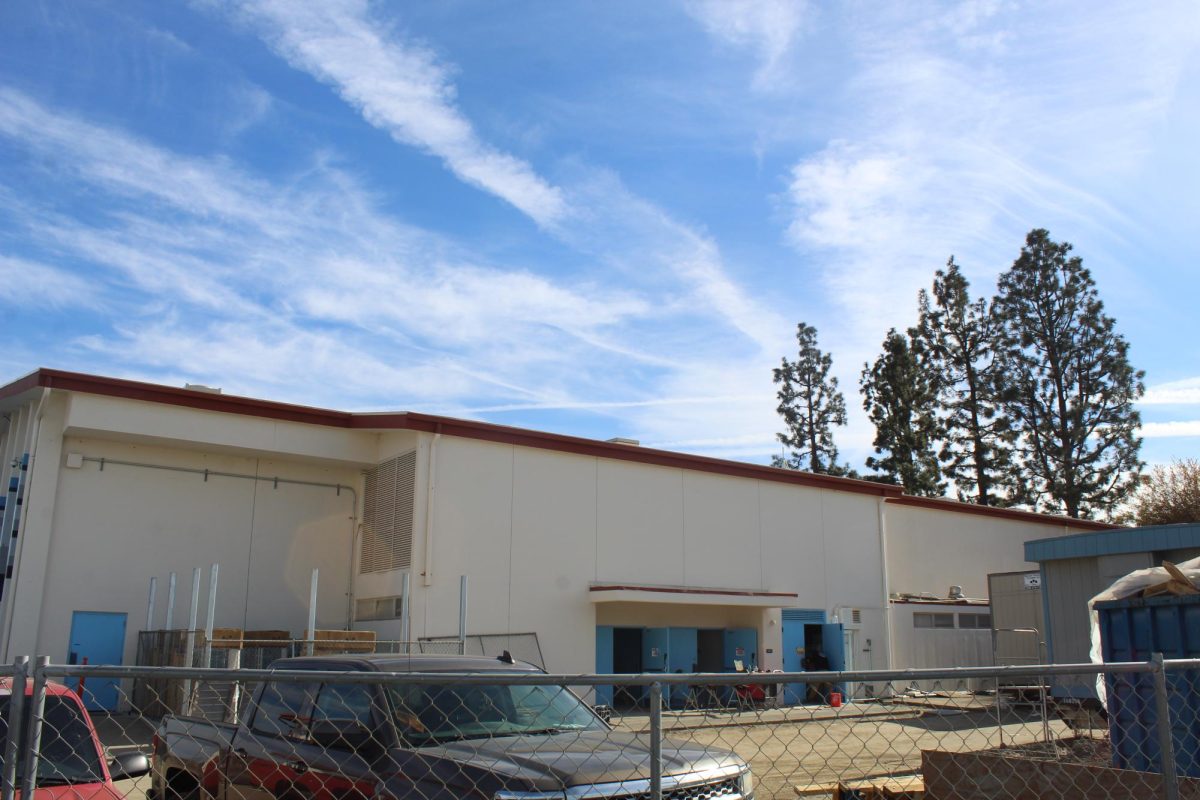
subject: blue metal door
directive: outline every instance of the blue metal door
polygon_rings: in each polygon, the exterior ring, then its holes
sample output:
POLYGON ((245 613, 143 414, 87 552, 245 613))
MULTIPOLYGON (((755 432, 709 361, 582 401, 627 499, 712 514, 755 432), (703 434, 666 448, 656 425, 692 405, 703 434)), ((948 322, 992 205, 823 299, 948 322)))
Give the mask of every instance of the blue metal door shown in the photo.
MULTIPOLYGON (((601 674, 611 674, 614 668, 613 653, 613 626, 596 626, 596 673, 601 674)), ((595 689, 595 704, 612 706, 613 698, 613 687, 609 685, 601 686, 597 685, 595 689)))
MULTIPOLYGON (((784 672, 793 673, 804 671, 803 662, 805 654, 805 624, 823 624, 825 620, 825 611, 818 609, 782 609, 782 663, 784 672)), ((804 703, 807 692, 807 683, 790 683, 785 685, 783 702, 790 705, 804 703)))
MULTIPOLYGON (((68 664, 89 664, 122 665, 123 657, 127 614, 121 613, 73 611, 68 657, 68 664)), ((84 681, 83 701, 88 710, 116 711, 120 700, 119 680, 110 678, 92 678, 84 681)))
MULTIPOLYGON (((843 671, 846 667, 843 627, 842 623, 829 623, 822 625, 822 643, 823 651, 829 662, 831 671, 843 671)), ((837 684, 834 689, 842 694, 844 699, 846 694, 845 685, 837 684)))
POLYGON ((642 658, 643 670, 648 673, 662 673, 668 671, 668 662, 670 639, 670 628, 648 628, 643 631, 643 649, 642 658))
MULTIPOLYGON (((698 630, 694 628, 673 628, 669 628, 669 642, 667 654, 667 670, 672 673, 690 673, 695 671, 698 657, 698 630)), ((690 690, 689 686, 674 686, 668 694, 668 707, 681 707, 686 703, 690 690)))
POLYGON ((726 629, 725 634, 725 665, 727 670, 732 671, 736 670, 735 661, 740 661, 744 669, 748 670, 753 666, 757 665, 757 630, 752 628, 743 628, 741 629, 726 629))

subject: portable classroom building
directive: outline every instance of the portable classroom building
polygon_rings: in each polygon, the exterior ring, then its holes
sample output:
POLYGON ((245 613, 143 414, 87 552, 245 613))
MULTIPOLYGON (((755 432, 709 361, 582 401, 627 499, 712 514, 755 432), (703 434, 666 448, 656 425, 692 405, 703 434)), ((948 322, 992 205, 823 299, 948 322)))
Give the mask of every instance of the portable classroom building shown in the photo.
MULTIPOLYGON (((1054 663, 1085 663, 1089 661, 1091 644, 1088 602, 1120 578, 1137 570, 1158 565, 1165 560, 1177 563, 1200 556, 1200 523, 1096 531, 1026 542, 1025 557, 1040 566, 1049 659, 1054 663)), ((1089 696, 1093 691, 1081 688, 1089 696)))

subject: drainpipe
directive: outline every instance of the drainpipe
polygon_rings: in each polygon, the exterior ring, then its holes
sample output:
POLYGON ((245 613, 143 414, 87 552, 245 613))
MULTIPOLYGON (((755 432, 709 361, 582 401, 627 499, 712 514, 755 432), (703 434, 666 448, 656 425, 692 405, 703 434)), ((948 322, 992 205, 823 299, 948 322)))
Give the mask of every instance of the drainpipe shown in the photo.
POLYGON ((877 503, 878 517, 879 540, 882 570, 883 617, 884 625, 885 647, 884 653, 886 661, 883 669, 892 669, 893 661, 892 612, 890 598, 890 587, 886 530, 885 497, 880 496, 877 503))
POLYGON ((441 437, 441 424, 439 423, 431 440, 427 454, 427 489, 424 540, 424 565, 422 573, 422 585, 427 587, 432 585, 432 552, 436 474, 436 455, 437 445, 441 437))
POLYGON ((350 537, 349 571, 347 589, 347 613, 345 630, 355 630, 356 580, 356 561, 358 550, 357 544, 361 533, 361 526, 360 522, 362 511, 360 503, 365 503, 365 491, 360 494, 356 489, 351 487, 352 497, 352 510, 350 518, 350 537))

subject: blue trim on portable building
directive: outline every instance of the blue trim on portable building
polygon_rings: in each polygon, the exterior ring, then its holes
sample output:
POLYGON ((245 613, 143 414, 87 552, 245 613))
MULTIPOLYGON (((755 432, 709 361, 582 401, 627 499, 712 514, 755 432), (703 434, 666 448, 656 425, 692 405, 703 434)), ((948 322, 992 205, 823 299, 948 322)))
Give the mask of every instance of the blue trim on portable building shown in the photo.
POLYGON ((1039 563, 1054 560, 1179 549, 1200 547, 1200 524, 1196 523, 1181 524, 1119 529, 1109 531, 1091 532, 1026 542, 1023 547, 1026 561, 1039 563))

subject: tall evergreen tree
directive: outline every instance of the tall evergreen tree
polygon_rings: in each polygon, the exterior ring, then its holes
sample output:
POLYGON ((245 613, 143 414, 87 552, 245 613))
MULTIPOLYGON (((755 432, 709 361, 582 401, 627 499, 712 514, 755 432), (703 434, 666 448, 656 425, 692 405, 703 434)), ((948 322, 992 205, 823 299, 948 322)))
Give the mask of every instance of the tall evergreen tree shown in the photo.
POLYGON ((913 338, 921 343, 939 383, 944 435, 939 453, 945 475, 953 481, 961 501, 991 506, 1008 505, 1013 434, 1008 417, 998 411, 994 389, 997 375, 995 351, 998 324, 985 298, 972 302, 969 296, 969 283, 951 256, 945 270, 936 271, 931 297, 923 289, 919 296, 919 322, 913 338))
POLYGON ((1104 313, 1093 279, 1078 257, 1070 257, 1071 244, 1054 242, 1043 228, 1028 233, 1025 246, 1010 270, 1001 276, 993 308, 999 320, 1001 370, 996 374, 1003 408, 1021 431, 1013 473, 1021 500, 1036 507, 1045 504, 1074 518, 1091 516, 1094 511, 1110 511, 1138 487, 1140 469, 1138 427, 1141 421, 1133 403, 1144 393, 1143 374, 1129 365, 1127 341, 1115 331, 1115 321, 1104 313))
POLYGON ((788 429, 776 437, 790 450, 786 455, 773 458, 773 466, 807 470, 816 473, 845 474, 847 469, 837 464, 838 452, 833 440, 833 426, 846 425, 846 410, 844 398, 838 387, 837 377, 830 377, 831 357, 818 348, 816 329, 802 322, 797 327, 798 356, 795 361, 782 360, 781 366, 773 370, 774 383, 779 384, 777 409, 788 429))
POLYGON ((942 496, 946 486, 941 477, 936 448, 940 427, 937 415, 938 387, 935 373, 929 368, 925 354, 918 340, 912 341, 892 328, 883 342, 883 352, 873 365, 864 365, 860 382, 864 407, 876 430, 873 445, 880 458, 868 457, 866 465, 903 486, 908 494, 923 496, 942 496))

